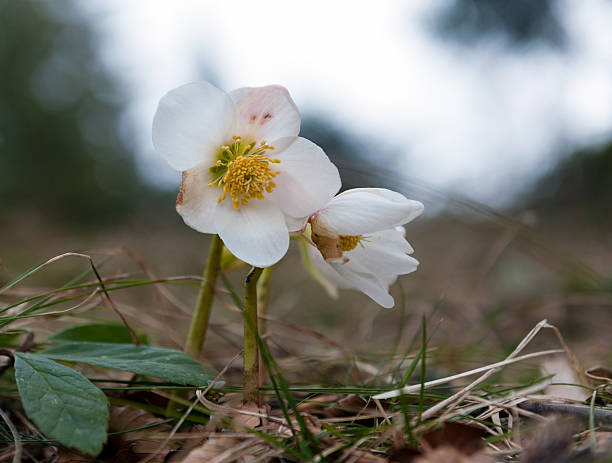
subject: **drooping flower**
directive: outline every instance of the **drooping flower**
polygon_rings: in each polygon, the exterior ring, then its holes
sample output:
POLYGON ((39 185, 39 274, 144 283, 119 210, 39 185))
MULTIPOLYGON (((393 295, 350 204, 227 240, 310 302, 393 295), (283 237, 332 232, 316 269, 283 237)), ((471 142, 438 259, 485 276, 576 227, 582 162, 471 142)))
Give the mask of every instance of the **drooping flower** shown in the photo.
POLYGON ((299 113, 287 90, 280 86, 241 88, 227 93, 206 82, 195 82, 173 89, 161 99, 153 121, 153 145, 172 167, 182 172, 182 181, 176 204, 177 210, 187 225, 203 233, 217 233, 235 256, 254 266, 263 267, 274 264, 284 256, 289 246, 289 232, 297 230, 303 225, 303 219, 322 207, 341 187, 337 169, 317 145, 298 136, 301 121, 299 113))
POLYGON ((317 250, 311 250, 310 254, 314 264, 328 281, 337 287, 359 289, 384 308, 393 307, 394 301, 389 292, 389 286, 396 280, 397 276, 410 273, 417 269, 419 262, 408 254, 413 254, 413 249, 405 239, 405 231, 402 225, 411 221, 424 211, 423 203, 407 199, 403 195, 386 189, 361 188, 346 191, 333 198, 329 203, 310 218, 312 241, 317 245, 317 250))

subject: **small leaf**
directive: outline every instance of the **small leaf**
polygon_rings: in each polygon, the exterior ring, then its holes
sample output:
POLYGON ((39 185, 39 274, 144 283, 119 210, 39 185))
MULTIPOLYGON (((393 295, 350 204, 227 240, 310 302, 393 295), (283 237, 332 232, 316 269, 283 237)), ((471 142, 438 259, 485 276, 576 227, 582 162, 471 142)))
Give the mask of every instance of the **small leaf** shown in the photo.
POLYGON ((39 355, 16 352, 15 357, 15 375, 17 385, 26 413, 47 437, 56 439, 63 444, 93 455, 97 455, 106 441, 109 415, 107 399, 103 392, 80 373, 66 366, 59 364, 39 355))
MULTIPOLYGON (((54 344, 69 342, 90 342, 127 343, 132 343, 132 338, 130 332, 126 326, 120 323, 93 323, 87 324, 72 326, 53 335, 46 340, 54 344)), ((145 336, 139 336, 143 342, 145 336)))
POLYGON ((44 350, 40 354, 53 359, 83 363, 155 377, 171 382, 185 385, 204 386, 214 379, 216 373, 212 368, 203 366, 181 351, 163 348, 125 344, 82 342, 74 342, 59 345, 44 350))

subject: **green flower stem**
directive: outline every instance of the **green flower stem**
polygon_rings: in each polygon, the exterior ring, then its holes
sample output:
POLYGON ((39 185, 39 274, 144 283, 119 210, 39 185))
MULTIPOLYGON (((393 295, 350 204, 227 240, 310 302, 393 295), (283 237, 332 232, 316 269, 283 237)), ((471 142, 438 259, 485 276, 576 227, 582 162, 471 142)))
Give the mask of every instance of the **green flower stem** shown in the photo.
POLYGON ((218 235, 214 235, 209 251, 206 267, 203 276, 198 297, 183 352, 198 360, 201 354, 210 316, 216 282, 219 272, 223 247, 223 243, 218 235))
MULTIPOLYGON (((263 271, 257 283, 257 302, 258 324, 258 328, 259 332, 262 337, 267 333, 267 322, 266 318, 269 300, 269 293, 270 283, 273 266, 263 268, 263 271)), ((265 365, 260 354, 259 359, 259 376, 261 385, 265 384, 265 378, 267 377, 265 365)))
POLYGON ((262 268, 253 267, 246 277, 245 284, 244 313, 244 360, 243 383, 243 398, 244 402, 255 401, 259 401, 259 388, 260 384, 259 371, 259 353, 257 341, 258 324, 257 297, 257 283, 263 271, 262 268))
POLYGON ((273 266, 263 268, 263 270, 257 284, 257 302, 258 324, 258 329, 261 336, 266 335, 266 321, 264 317, 267 315, 267 311, 269 300, 269 290, 271 277, 273 266))

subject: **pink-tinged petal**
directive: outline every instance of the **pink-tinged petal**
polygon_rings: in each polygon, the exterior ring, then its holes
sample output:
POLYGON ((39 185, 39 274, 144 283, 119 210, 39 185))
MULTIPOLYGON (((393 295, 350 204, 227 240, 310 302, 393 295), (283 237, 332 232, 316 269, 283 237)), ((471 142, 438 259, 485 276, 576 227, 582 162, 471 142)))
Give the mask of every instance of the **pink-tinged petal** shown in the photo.
POLYGON ((233 131, 235 135, 243 137, 247 142, 254 141, 260 142, 264 140, 269 143, 279 138, 289 136, 295 136, 300 132, 301 118, 298 110, 285 87, 275 85, 262 87, 247 87, 234 90, 229 93, 236 107, 237 115, 233 131))
POLYGON ((329 230, 339 235, 358 235, 371 233, 392 228, 409 222, 422 213, 424 208, 423 204, 417 201, 407 199, 402 195, 387 189, 369 188, 360 188, 346 191, 333 198, 327 206, 316 215, 320 228, 329 230))
POLYGON ((275 164, 275 168, 281 173, 273 180, 277 185, 271 195, 285 214, 294 217, 306 217, 314 213, 326 205, 340 189, 341 183, 339 174, 337 169, 320 147, 306 139, 299 137, 287 137, 273 141, 275 148, 269 155, 280 160, 280 164, 275 164))
POLYGON ((182 172, 182 180, 179 193, 176 200, 176 207, 177 211, 182 217, 186 224, 198 231, 204 233, 216 233, 216 227, 214 217, 214 212, 221 190, 216 187, 209 187, 208 182, 210 178, 210 174, 207 169, 200 167, 196 167, 182 172))
POLYGON ((331 263, 331 265, 341 277, 354 287, 364 293, 372 299, 378 304, 385 308, 390 308, 394 306, 394 299, 389 293, 385 283, 381 282, 377 277, 358 265, 349 261, 343 264, 331 263))
POLYGON ((236 210, 230 200, 227 199, 217 205, 214 212, 217 230, 226 247, 238 258, 256 267, 266 267, 275 264, 286 254, 289 246, 289 236, 284 216, 275 204, 268 200, 254 200, 236 210))
POLYGON ((154 117, 152 136, 155 148, 173 168, 182 171, 190 169, 203 162, 209 166, 214 163, 217 151, 227 140, 231 135, 231 131, 234 118, 234 106, 228 94, 206 82, 193 82, 172 90, 162 97, 154 117))

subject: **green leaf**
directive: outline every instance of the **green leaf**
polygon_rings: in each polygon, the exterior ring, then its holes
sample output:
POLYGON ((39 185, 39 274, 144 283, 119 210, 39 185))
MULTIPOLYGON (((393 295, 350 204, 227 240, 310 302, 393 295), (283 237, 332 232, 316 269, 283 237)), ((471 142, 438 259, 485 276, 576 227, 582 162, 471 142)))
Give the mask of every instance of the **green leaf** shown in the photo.
POLYGON ((107 430, 109 415, 107 399, 103 392, 80 373, 68 367, 54 362, 44 356, 15 352, 15 378, 25 412, 47 437, 56 439, 63 444, 93 455, 98 455, 107 439, 107 430))
POLYGON ((156 377, 166 381, 185 385, 202 386, 208 385, 215 377, 216 373, 212 368, 202 366, 192 358, 181 351, 163 348, 128 344, 74 342, 61 344, 44 350, 39 354, 58 360, 78 362, 145 375, 156 377))
MULTIPOLYGON (((58 344, 68 342, 95 342, 118 343, 123 343, 127 344, 132 343, 132 338, 130 333, 126 326, 120 323, 110 323, 95 323, 72 326, 57 333, 48 338, 47 341, 54 344, 58 344)), ((146 336, 142 335, 139 337, 144 343, 146 336)))

